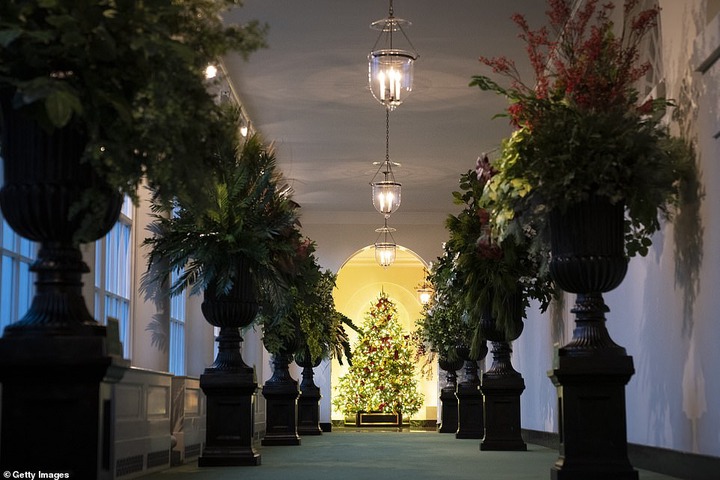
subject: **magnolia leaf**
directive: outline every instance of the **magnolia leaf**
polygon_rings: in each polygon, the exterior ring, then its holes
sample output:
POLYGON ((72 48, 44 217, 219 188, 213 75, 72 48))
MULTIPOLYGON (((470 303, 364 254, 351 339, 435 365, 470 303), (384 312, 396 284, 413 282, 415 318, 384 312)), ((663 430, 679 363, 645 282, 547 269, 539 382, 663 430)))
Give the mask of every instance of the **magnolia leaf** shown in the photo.
POLYGON ((73 112, 79 113, 82 109, 78 98, 74 95, 66 91, 56 91, 50 93, 45 100, 45 106, 48 117, 54 127, 60 128, 66 125, 72 117, 73 112))

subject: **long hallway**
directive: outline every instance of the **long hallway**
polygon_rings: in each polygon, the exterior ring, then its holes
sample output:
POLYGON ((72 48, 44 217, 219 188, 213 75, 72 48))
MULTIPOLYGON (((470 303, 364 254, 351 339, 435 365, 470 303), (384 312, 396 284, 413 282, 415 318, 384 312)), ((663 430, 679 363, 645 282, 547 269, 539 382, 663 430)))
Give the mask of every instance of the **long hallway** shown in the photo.
MULTIPOLYGON (((457 440, 453 435, 424 431, 383 432, 336 429, 321 436, 303 436, 301 446, 261 447, 262 465, 257 467, 225 467, 199 468, 195 462, 144 477, 148 480, 200 479, 207 480, 242 479, 263 480, 311 480, 326 479, 349 480, 435 480, 443 479, 464 480, 549 480, 551 467, 558 458, 557 451, 529 443, 527 452, 488 452, 479 450, 479 440, 457 440)), ((639 470, 639 480, 671 480, 675 478, 648 471, 639 470)))

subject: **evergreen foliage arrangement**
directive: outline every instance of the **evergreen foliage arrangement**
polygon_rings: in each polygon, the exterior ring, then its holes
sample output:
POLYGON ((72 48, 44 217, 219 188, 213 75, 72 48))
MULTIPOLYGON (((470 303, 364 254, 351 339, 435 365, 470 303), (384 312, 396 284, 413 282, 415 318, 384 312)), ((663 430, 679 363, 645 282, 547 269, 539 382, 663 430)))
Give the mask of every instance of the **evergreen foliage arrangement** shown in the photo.
POLYGON ((462 273, 454 266, 457 253, 450 250, 448 243, 445 243, 443 256, 438 258, 432 265, 426 279, 433 287, 433 296, 430 302, 423 306, 422 315, 416 322, 416 332, 425 351, 429 348, 429 361, 435 361, 432 353, 436 353, 442 358, 453 361, 459 358, 455 347, 470 344, 473 327, 468 321, 468 316, 464 307, 464 290, 462 273))
POLYGON ((513 60, 503 57, 480 57, 480 62, 491 68, 494 74, 510 79, 511 86, 505 88, 485 75, 474 76, 471 85, 505 96, 508 100, 507 116, 517 129, 502 142, 501 155, 492 166, 498 171, 485 188, 485 194, 494 205, 491 221, 497 237, 522 236, 525 225, 542 226, 547 212, 564 210, 594 196, 607 198, 612 204, 622 203, 626 208, 625 243, 627 256, 647 255, 652 235, 660 228, 659 213, 666 218, 678 200, 678 187, 687 174, 693 153, 683 139, 671 135, 666 124, 666 109, 675 105, 666 98, 642 98, 635 84, 652 68, 649 63, 639 61, 642 38, 657 26, 660 10, 658 6, 642 10, 639 0, 624 0, 621 24, 617 28, 612 20, 615 3, 589 0, 576 9, 577 2, 566 0, 548 0, 548 25, 532 30, 523 14, 515 14, 512 19, 519 27, 535 76, 532 82, 524 83, 513 60))
POLYGON ((353 350, 353 362, 346 375, 341 378, 332 403, 347 416, 360 412, 375 412, 402 413, 404 417, 409 417, 418 412, 423 403, 423 396, 417 389, 415 374, 414 349, 410 340, 410 335, 404 332, 398 321, 396 304, 390 300, 385 292, 381 292, 377 300, 371 303, 371 307, 366 316, 360 340, 353 350))
POLYGON ((216 145, 214 169, 207 173, 214 183, 213 188, 206 191, 206 200, 200 203, 184 202, 177 197, 169 207, 163 202, 152 202, 153 223, 147 227, 151 235, 142 244, 149 248, 148 269, 143 275, 141 288, 150 299, 159 295, 158 288, 165 285, 173 272, 179 274, 169 287, 170 296, 178 295, 187 289, 192 295, 212 288, 226 295, 232 288, 244 264, 250 267, 259 298, 274 304, 279 308, 287 303, 288 279, 294 265, 286 260, 294 258, 296 245, 289 237, 297 231, 299 206, 292 198, 292 191, 278 168, 274 150, 263 143, 258 135, 250 136, 241 146, 234 117, 226 118, 224 139, 216 145))
POLYGON ((315 362, 323 359, 336 358, 341 365, 345 356, 349 363, 351 357, 350 344, 344 325, 356 330, 355 325, 346 317, 336 310, 332 292, 335 286, 336 275, 328 270, 322 270, 314 254, 316 247, 315 242, 305 236, 304 238, 296 228, 295 235, 288 239, 295 245, 295 253, 284 270, 292 273, 288 279, 289 289, 287 303, 279 308, 273 308, 273 301, 263 305, 263 310, 259 315, 258 323, 262 325, 264 346, 271 354, 291 353, 304 360, 315 362), (310 358, 304 359, 307 354, 310 358))
POLYGON ((220 15, 243 4, 240 0, 155 0, 146 2, 109 0, 84 1, 68 0, 18 0, 0 2, 0 95, 9 99, 6 104, 43 127, 48 134, 67 128, 86 137, 87 146, 83 157, 108 184, 135 198, 137 188, 144 181, 159 192, 165 200, 188 196, 199 202, 203 197, 194 194, 210 187, 211 179, 204 174, 213 160, 210 146, 217 140, 223 121, 204 74, 205 67, 232 51, 244 56, 266 45, 267 26, 254 20, 242 25, 224 25, 220 15))

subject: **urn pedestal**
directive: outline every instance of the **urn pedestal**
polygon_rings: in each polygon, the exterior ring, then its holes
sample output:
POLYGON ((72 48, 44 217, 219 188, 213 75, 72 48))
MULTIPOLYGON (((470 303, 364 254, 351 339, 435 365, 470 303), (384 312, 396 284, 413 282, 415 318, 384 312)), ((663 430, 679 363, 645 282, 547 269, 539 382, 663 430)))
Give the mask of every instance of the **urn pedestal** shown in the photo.
POLYGON ((322 396, 319 388, 314 382, 314 373, 313 368, 320 364, 320 359, 316 362, 311 361, 309 352, 305 352, 305 356, 301 359, 296 357, 296 363, 303 368, 300 386, 300 395, 298 399, 298 415, 297 428, 299 436, 312 435, 321 435, 322 431, 320 427, 320 410, 319 403, 322 396))
POLYGON ((112 479, 114 469, 112 420, 113 404, 108 383, 117 382, 123 374, 128 362, 113 354, 105 326, 98 323, 89 313, 82 295, 82 275, 89 271, 78 246, 80 242, 92 242, 108 233, 118 218, 122 204, 122 196, 99 178, 87 162, 81 161, 88 140, 81 130, 67 127, 48 134, 39 125, 19 115, 11 106, 12 93, 3 89, 0 93, 0 129, 4 176, 0 202, 5 220, 19 235, 40 244, 39 256, 29 269, 35 273, 36 292, 29 309, 19 321, 6 327, 0 342, 0 381, 2 385, 0 451, 0 470, 7 472, 67 472, 74 478, 112 479))
POLYGON ((456 395, 457 391, 457 378, 456 371, 460 369, 463 364, 463 360, 450 361, 442 357, 439 361, 439 367, 447 372, 446 379, 446 384, 441 390, 440 396, 441 406, 441 423, 438 430, 439 433, 457 433, 458 427, 458 400, 456 395))
POLYGON ((605 313, 609 311, 603 300, 602 294, 619 286, 626 274, 627 262, 624 253, 624 209, 622 204, 612 205, 600 198, 593 197, 588 201, 570 208, 563 214, 554 211, 550 218, 552 258, 550 268, 554 281, 564 290, 578 295, 572 311, 576 317, 572 340, 558 350, 553 367, 548 374, 557 388, 559 417, 560 456, 551 470, 551 478, 562 480, 598 480, 602 479, 637 480, 638 473, 629 462, 627 450, 625 387, 634 372, 633 360, 623 348, 613 342, 605 326, 605 313))
POLYGON ((497 320, 493 317, 491 308, 486 308, 483 314, 480 326, 483 336, 492 343, 493 364, 482 376, 481 390, 484 397, 485 433, 480 446, 480 450, 511 451, 526 451, 527 447, 521 436, 521 408, 520 397, 525 388, 524 381, 521 374, 514 369, 511 362, 511 351, 510 342, 520 337, 524 327, 523 323, 522 292, 520 285, 517 290, 509 299, 506 305, 508 319, 513 319, 514 329, 502 329, 497 327, 497 320))
POLYGON ((290 376, 288 365, 292 360, 292 354, 278 354, 273 356, 273 376, 263 385, 262 393, 266 401, 266 432, 262 442, 262 446, 291 446, 300 445, 301 441, 298 434, 297 423, 298 398, 300 394, 297 381, 290 376))
POLYGON ((514 370, 511 363, 511 350, 509 342, 504 341, 492 342, 493 365, 483 374, 481 389, 484 397, 485 433, 479 450, 488 451, 526 451, 527 447, 521 436, 521 425, 520 416, 521 410, 520 397, 525 388, 524 381, 520 373, 514 370))
POLYGON ((216 340, 218 344, 218 353, 214 362, 200 377, 200 386, 207 398, 206 444, 198 461, 199 467, 226 466, 256 466, 261 464, 261 455, 255 450, 253 440, 253 397, 258 387, 254 369, 243 362, 240 347, 242 340, 239 329, 250 324, 254 319, 258 309, 249 269, 242 268, 244 275, 237 279, 229 294, 219 294, 213 287, 206 289, 201 307, 206 320, 211 324, 220 328, 220 332, 216 340))
POLYGON ((201 455, 198 459, 198 466, 203 467, 226 466, 256 466, 261 464, 261 454, 254 449, 253 436, 253 415, 254 405, 253 396, 257 389, 257 384, 254 370, 250 367, 244 371, 230 372, 206 372, 200 376, 200 386, 207 398, 207 414, 206 443, 201 455))
POLYGON ((458 401, 458 428, 456 434, 456 439, 479 439, 483 438, 484 432, 484 419, 483 398, 480 389, 480 380, 478 376, 478 361, 482 359, 487 353, 487 347, 485 347, 478 359, 471 359, 469 353, 469 349, 462 349, 458 348, 458 354, 464 359, 465 373, 463 381, 459 383, 456 394, 458 401))

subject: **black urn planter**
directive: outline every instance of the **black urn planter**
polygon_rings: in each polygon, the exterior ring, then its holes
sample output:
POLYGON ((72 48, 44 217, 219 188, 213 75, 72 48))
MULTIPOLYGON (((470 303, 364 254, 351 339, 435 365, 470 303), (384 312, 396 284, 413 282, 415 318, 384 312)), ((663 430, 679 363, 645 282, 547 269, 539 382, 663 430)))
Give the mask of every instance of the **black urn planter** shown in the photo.
POLYGON ((510 342, 518 338, 522 331, 522 299, 519 293, 509 307, 513 309, 512 315, 516 318, 519 328, 510 336, 504 331, 497 328, 496 323, 489 308, 485 309, 481 321, 481 331, 484 337, 492 343, 493 364, 482 374, 482 383, 480 388, 484 398, 484 421, 485 433, 479 448, 484 451, 524 451, 528 448, 521 435, 521 410, 520 397, 525 388, 524 381, 521 374, 514 369, 511 362, 511 351, 510 342))
POLYGON ((255 296, 254 285, 249 268, 241 267, 242 275, 236 279, 230 292, 226 294, 218 292, 212 287, 206 289, 201 309, 207 321, 212 325, 220 328, 220 332, 216 340, 218 344, 218 354, 213 364, 205 369, 204 373, 200 376, 200 386, 207 398, 207 420, 205 448, 198 460, 198 466, 255 466, 261 464, 261 456, 255 449, 253 443, 253 395, 258 387, 254 370, 243 361, 240 347, 242 340, 239 329, 251 324, 258 311, 258 304, 255 296))
POLYGON ((605 325, 605 313, 609 311, 601 294, 619 286, 627 272, 627 260, 624 253, 624 207, 622 203, 613 205, 603 198, 591 197, 588 201, 575 205, 563 213, 553 212, 550 216, 551 244, 552 257, 550 267, 552 277, 563 290, 578 294, 573 311, 576 317, 572 340, 558 350, 553 368, 548 374, 557 388, 559 412, 560 456, 551 470, 552 479, 621 479, 636 480, 638 475, 629 462, 627 450, 625 387, 634 372, 633 359, 611 339, 605 325))
POLYGON ((321 435, 322 431, 320 424, 320 410, 319 403, 322 396, 320 392, 320 388, 314 383, 314 373, 313 368, 317 367, 321 363, 321 359, 312 362, 309 350, 307 348, 304 355, 296 355, 295 360, 298 365, 303 368, 302 373, 302 379, 300 385, 300 395, 298 399, 298 408, 297 431, 300 436, 311 435, 321 435))
POLYGON ((457 389, 457 377, 456 373, 463 365, 463 360, 459 359, 451 361, 444 357, 440 357, 439 362, 439 368, 446 371, 446 384, 442 387, 440 395, 441 407, 441 423, 438 430, 439 433, 456 433, 458 429, 458 400, 456 395, 457 389))
POLYGON ((18 114, 11 106, 11 97, 7 90, 0 92, 0 125, 4 174, 4 184, 0 193, 0 204, 6 221, 20 235, 40 244, 38 257, 29 269, 36 274, 36 292, 30 308, 19 321, 5 328, 0 344, 0 381, 2 385, 2 422, 0 468, 4 471, 66 471, 79 478, 112 478, 112 426, 105 421, 112 413, 112 401, 108 387, 100 384, 117 382, 121 377, 128 362, 108 354, 107 330, 90 315, 82 295, 82 274, 89 272, 79 249, 79 242, 92 242, 110 231, 119 215, 122 204, 122 195, 99 178, 89 164, 81 161, 87 142, 82 130, 73 126, 47 133, 35 123, 18 114))
POLYGON ((478 376, 478 362, 484 358, 488 351, 487 347, 484 344, 482 350, 476 359, 470 358, 470 349, 465 346, 457 347, 457 353, 464 361, 465 371, 463 380, 458 385, 456 394, 458 401, 458 428, 456 434, 456 439, 479 439, 483 438, 484 432, 484 419, 483 398, 480 389, 480 380, 478 376))

